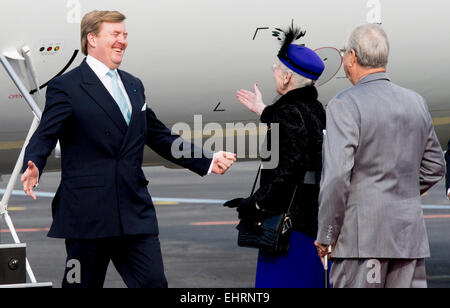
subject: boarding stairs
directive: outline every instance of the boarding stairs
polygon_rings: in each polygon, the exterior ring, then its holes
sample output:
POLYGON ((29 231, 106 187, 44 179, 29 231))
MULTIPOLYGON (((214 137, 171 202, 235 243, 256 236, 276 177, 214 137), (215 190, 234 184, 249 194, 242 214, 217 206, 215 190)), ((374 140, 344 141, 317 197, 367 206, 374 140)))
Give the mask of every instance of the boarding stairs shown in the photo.
MULTIPOLYGON (((0 221, 4 220, 8 227, 14 242, 11 244, 2 244, 0 241, 0 288, 51 288, 53 283, 38 283, 26 256, 26 243, 21 243, 8 211, 8 204, 15 185, 21 173, 26 146, 37 128, 42 115, 41 111, 34 99, 26 88, 21 79, 9 61, 23 62, 32 84, 39 88, 31 56, 31 49, 26 46, 19 50, 13 50, 0 54, 0 62, 34 114, 34 118, 12 174, 10 178, 5 192, 0 203, 0 221)), ((39 91, 34 95, 40 95, 39 91)))

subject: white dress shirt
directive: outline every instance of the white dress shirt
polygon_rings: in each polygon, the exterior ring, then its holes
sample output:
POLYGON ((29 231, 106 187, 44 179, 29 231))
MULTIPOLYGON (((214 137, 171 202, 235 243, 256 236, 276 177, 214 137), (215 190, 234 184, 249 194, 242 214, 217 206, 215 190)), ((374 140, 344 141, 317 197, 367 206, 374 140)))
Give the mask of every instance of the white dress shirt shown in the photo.
MULTIPOLYGON (((113 98, 114 97, 113 92, 112 80, 108 73, 111 69, 107 67, 104 63, 89 55, 85 58, 87 63, 97 76, 113 98)), ((132 107, 131 102, 122 81, 116 69, 115 72, 117 74, 119 86, 125 97, 130 111, 132 111, 132 107)))

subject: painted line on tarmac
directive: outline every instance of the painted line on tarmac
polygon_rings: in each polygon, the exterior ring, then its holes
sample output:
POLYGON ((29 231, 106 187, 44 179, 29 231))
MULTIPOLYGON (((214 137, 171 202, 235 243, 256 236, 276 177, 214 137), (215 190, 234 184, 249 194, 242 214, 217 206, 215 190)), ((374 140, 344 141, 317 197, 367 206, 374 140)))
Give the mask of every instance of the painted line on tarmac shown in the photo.
POLYGON ((450 206, 446 205, 424 205, 423 204, 422 209, 427 210, 450 210, 450 206))
POLYGON ((226 202, 228 200, 224 200, 204 199, 199 199, 179 198, 164 198, 152 197, 152 199, 155 203, 158 202, 174 202, 179 203, 198 204, 222 204, 226 202))
MULTIPOLYGON (((239 224, 239 221, 209 221, 207 222, 192 222, 188 224, 191 226, 218 226, 231 225, 235 225, 239 224)), ((433 219, 450 219, 450 215, 425 215, 424 218, 428 220, 433 219)))
MULTIPOLYGON (((158 203, 162 205, 175 204, 183 203, 196 204, 224 204, 227 200, 204 199, 177 198, 164 198, 152 197, 153 203, 158 203)), ((51 198, 55 198, 55 193, 47 192, 43 192, 35 191, 36 197, 51 198)), ((27 196, 23 191, 15 190, 12 193, 12 195, 17 196, 27 196)), ((0 189, 0 195, 4 195, 5 191, 4 189, 0 189)))
MULTIPOLYGON (((51 229, 49 228, 30 228, 28 229, 16 229, 15 231, 18 233, 28 233, 43 232, 47 232, 51 229)), ((10 233, 10 230, 8 229, 2 229, 1 228, 0 233, 10 233)))
POLYGON ((213 221, 209 222, 194 222, 190 223, 190 225, 195 226, 211 226, 228 225, 235 225, 239 224, 239 221, 213 221))
MULTIPOLYGON (((158 203, 162 205, 186 203, 191 204, 222 204, 229 200, 208 199, 180 198, 164 198, 152 197, 153 203, 158 203)), ((450 210, 450 205, 423 205, 421 209, 428 210, 450 210)), ((42 192, 36 191, 35 194, 38 197, 50 198, 54 198, 55 193, 47 192, 42 192)), ((14 190, 12 194, 16 196, 27 196, 23 191, 14 190)), ((3 195, 6 191, 0 188, 0 195, 3 195)))
POLYGON ((181 204, 179 202, 167 201, 154 201, 154 205, 177 205, 181 204))
POLYGON ((425 215, 424 218, 427 219, 450 219, 450 215, 425 215))
POLYGON ((24 207, 8 207, 7 210, 10 211, 24 211, 27 209, 24 207))
MULTIPOLYGON (((41 192, 35 191, 36 198, 37 197, 49 198, 53 198, 55 197, 55 193, 45 192, 41 192)), ((23 191, 15 190, 12 193, 13 196, 26 196, 26 195, 23 191)), ((0 195, 4 195, 5 194, 5 190, 4 189, 0 189, 0 195)))

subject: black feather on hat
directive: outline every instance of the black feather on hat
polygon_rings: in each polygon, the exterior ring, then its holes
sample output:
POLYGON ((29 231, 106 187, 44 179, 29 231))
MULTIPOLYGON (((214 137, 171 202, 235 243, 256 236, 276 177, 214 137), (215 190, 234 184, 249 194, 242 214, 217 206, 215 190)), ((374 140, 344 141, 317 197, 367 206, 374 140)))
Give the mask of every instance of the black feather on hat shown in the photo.
POLYGON ((295 41, 305 36, 306 35, 306 31, 302 31, 300 27, 294 27, 294 25, 291 25, 289 29, 287 30, 276 29, 284 33, 284 39, 282 43, 282 46, 278 54, 278 57, 285 59, 289 58, 288 57, 288 50, 290 45, 295 41))
MULTIPOLYGON (((295 27, 293 23, 288 30, 284 31, 280 29, 275 29, 284 35, 284 39, 282 42, 282 46, 278 54, 278 57, 281 62, 294 72, 312 80, 318 80, 325 68, 325 66, 321 58, 312 50, 308 48, 303 44, 301 45, 293 44, 293 42, 305 36, 306 32, 297 27, 295 27)), ((277 38, 281 41, 278 34, 277 38)), ((275 33, 272 35, 276 36, 275 33)))

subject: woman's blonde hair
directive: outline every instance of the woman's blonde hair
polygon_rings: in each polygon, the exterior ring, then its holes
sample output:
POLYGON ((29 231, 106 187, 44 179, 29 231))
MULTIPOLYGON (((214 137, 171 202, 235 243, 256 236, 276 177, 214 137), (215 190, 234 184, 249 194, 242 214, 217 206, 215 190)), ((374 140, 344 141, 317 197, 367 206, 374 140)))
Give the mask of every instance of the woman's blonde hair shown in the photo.
POLYGON ((96 10, 86 14, 83 18, 81 24, 81 46, 83 54, 86 55, 88 54, 88 40, 87 38, 88 34, 92 33, 97 35, 100 32, 101 26, 103 22, 118 23, 122 22, 127 18, 123 14, 117 11, 100 11, 96 10))

